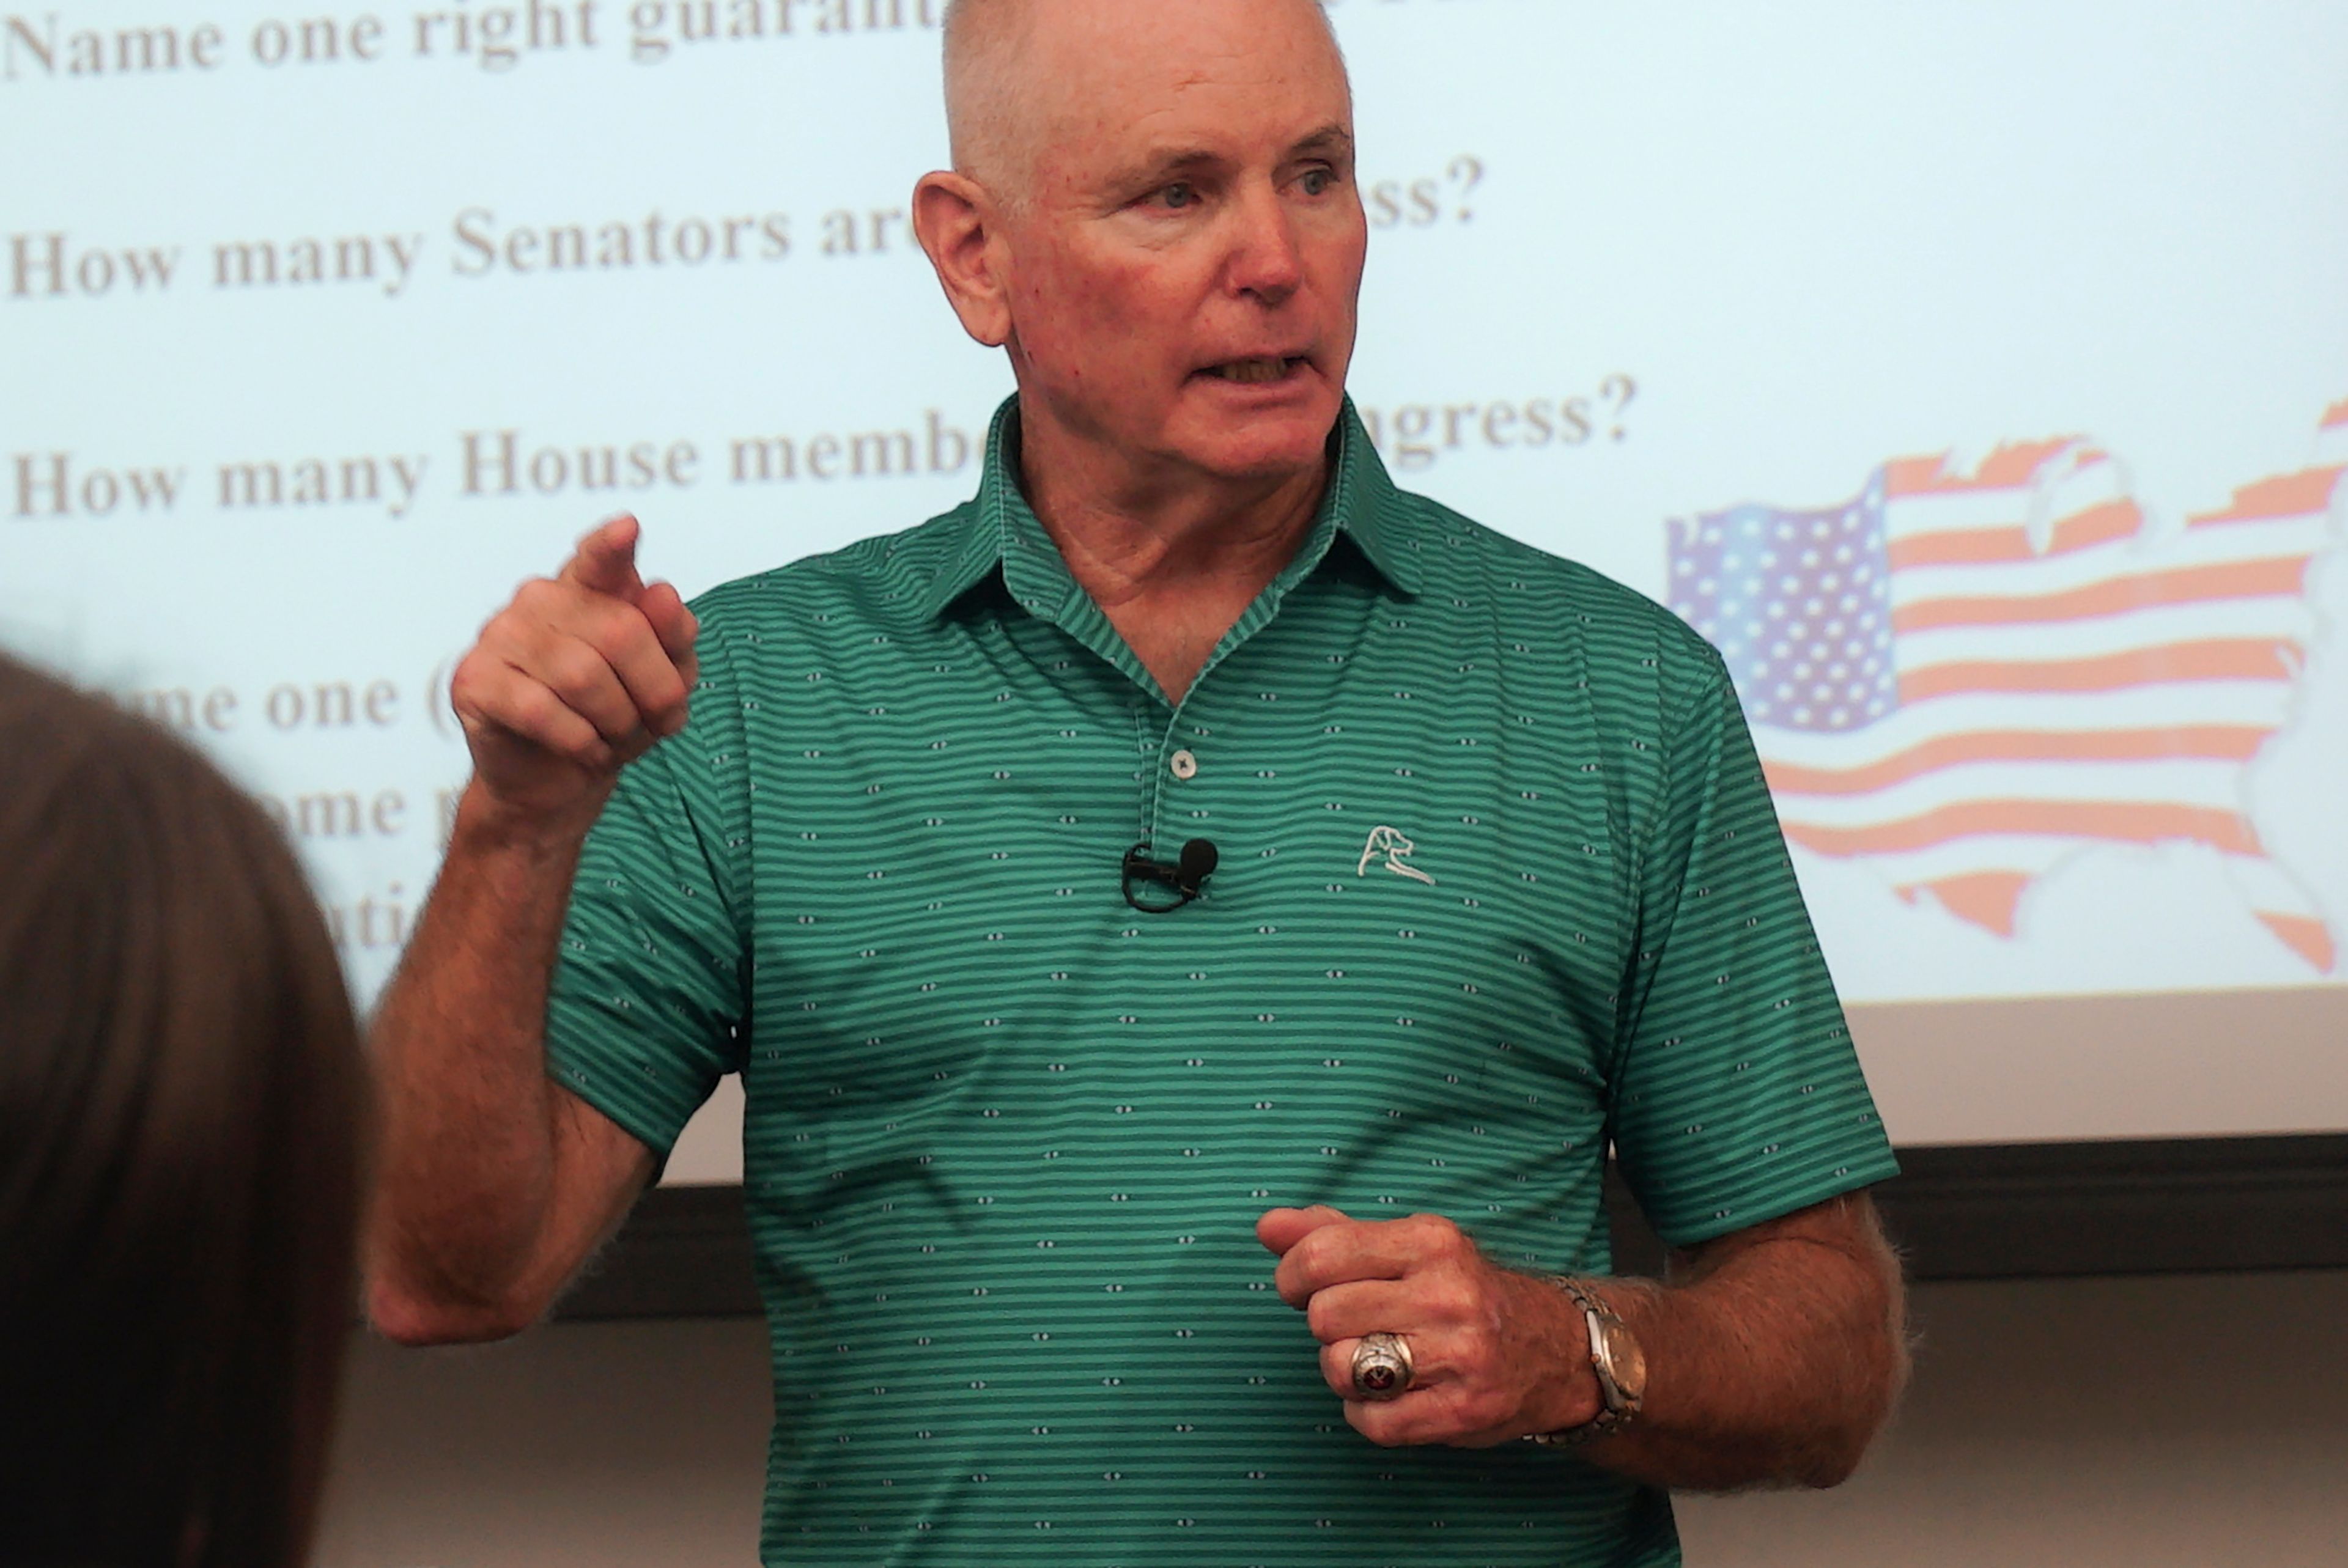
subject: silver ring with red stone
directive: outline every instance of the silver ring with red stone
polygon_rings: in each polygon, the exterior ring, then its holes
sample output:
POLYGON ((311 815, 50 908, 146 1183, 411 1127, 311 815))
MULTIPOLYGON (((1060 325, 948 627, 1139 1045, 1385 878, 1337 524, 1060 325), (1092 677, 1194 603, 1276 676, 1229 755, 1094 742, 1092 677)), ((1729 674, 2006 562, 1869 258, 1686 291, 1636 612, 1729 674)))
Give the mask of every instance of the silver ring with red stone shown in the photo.
POLYGON ((1381 1331, 1362 1336, 1351 1358, 1351 1378, 1357 1396, 1365 1401, 1379 1402, 1397 1399, 1410 1389, 1414 1374, 1414 1362, 1406 1341, 1401 1335, 1381 1331))

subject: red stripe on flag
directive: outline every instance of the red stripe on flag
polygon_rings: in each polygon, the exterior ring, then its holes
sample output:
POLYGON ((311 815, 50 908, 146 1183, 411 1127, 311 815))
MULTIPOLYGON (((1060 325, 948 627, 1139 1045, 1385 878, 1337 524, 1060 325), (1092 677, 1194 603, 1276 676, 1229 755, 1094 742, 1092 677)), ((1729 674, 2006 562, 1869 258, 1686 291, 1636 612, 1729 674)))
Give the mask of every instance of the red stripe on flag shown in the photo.
POLYGON ((2022 873, 1990 872, 1943 878, 1917 887, 1902 887, 1896 890, 1910 902, 1918 891, 1930 892, 1951 914, 2007 938, 2015 934, 2018 902, 2032 878, 2022 873))
POLYGON ((1896 459, 1885 466, 1886 494, 1894 497, 1930 494, 1951 494, 2019 487, 2028 484, 2041 465, 2049 457, 2071 446, 2077 437, 2065 437, 2001 446, 1982 461, 1971 477, 1948 472, 1948 455, 1896 459))
POLYGON ((2309 516, 2325 511, 2344 466, 2335 465, 2264 479, 2236 488, 2230 507, 2223 511, 2192 515, 2188 522, 2195 527, 2309 516))
POLYGON ((2348 428, 2348 399, 2344 399, 2328 408, 2320 424, 2320 429, 2348 428))
MULTIPOLYGON (((1894 571, 1914 567, 2020 562, 2040 559, 2023 527, 1965 528, 1915 535, 1890 541, 1887 548, 1888 562, 1894 571)), ((2142 523, 2142 513, 2134 501, 2117 500, 2091 507, 2055 522, 2045 555, 2054 556, 2136 536, 2142 523)))
POLYGON ((2334 946, 2328 929, 2321 919, 2260 910, 2257 917, 2322 974, 2333 971, 2336 955, 2334 946))
POLYGON ((1905 852, 1931 848, 1962 838, 1987 835, 2054 836, 2145 845, 2178 841, 2202 844, 2230 854, 2263 855, 2254 831, 2237 811, 2157 803, 2024 799, 1966 801, 1912 816, 1862 827, 1837 828, 1788 819, 1783 825, 1787 839, 1822 855, 1840 856, 1905 852))
POLYGON ((2165 760, 2249 761, 2273 731, 2266 727, 2208 725, 2132 731, 1980 732, 1936 737, 1866 766, 1835 770, 1768 762, 1764 767, 1772 790, 1785 794, 1857 795, 1899 784, 1946 767, 1982 763, 2034 762, 2123 762, 2165 760))
POLYGON ((2302 594, 2308 556, 2260 560, 2239 561, 2111 579, 2057 593, 2035 596, 1957 598, 1920 600, 1894 610, 1893 630, 1901 632, 1959 626, 2008 625, 2073 620, 2124 613, 2139 609, 2241 598, 2302 594))
POLYGON ((1924 667, 1901 673, 1898 685, 1902 703, 1959 693, 2113 691, 2145 684, 2241 679, 2295 680, 2303 661, 2299 644, 2289 639, 2228 639, 2180 643, 2076 660, 2041 661, 1972 661, 1924 667))

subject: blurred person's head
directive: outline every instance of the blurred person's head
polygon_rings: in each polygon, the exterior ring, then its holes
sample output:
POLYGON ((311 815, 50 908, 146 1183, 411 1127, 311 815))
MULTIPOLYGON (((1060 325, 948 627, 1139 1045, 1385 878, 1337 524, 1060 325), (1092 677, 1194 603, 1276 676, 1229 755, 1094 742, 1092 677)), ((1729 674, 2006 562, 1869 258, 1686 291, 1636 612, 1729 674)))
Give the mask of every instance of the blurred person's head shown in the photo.
POLYGON ((192 749, 167 733, 0 656, 0 1563, 121 1568, 290 1568, 306 1558, 344 1344, 354 1316, 354 1240, 361 1199, 366 1081, 350 1006, 328 935, 287 845, 259 810, 192 749))

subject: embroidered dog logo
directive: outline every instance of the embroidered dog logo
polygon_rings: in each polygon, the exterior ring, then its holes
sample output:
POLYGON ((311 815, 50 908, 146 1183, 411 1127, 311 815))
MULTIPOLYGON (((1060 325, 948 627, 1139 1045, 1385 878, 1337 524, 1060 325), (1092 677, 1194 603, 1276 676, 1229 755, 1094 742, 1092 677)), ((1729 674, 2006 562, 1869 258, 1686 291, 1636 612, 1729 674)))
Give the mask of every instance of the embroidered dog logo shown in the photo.
POLYGON ((1373 861, 1384 855, 1385 870, 1432 886, 1436 885, 1436 878, 1408 863, 1416 847, 1415 842, 1396 828, 1381 825, 1370 833, 1357 865, 1357 876, 1365 876, 1373 861))

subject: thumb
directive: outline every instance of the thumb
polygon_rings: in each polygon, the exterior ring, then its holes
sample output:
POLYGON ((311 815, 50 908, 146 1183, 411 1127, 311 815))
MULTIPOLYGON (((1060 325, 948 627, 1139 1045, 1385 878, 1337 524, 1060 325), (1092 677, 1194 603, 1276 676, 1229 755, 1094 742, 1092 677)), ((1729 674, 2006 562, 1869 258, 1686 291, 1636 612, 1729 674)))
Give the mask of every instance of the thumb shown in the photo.
POLYGON ((1333 1206, 1317 1204, 1304 1208, 1286 1207, 1269 1210, 1257 1221, 1256 1233, 1261 1243, 1272 1253, 1283 1256, 1306 1235, 1329 1225, 1349 1223, 1349 1216, 1333 1206))
POLYGON ((639 522, 631 515, 622 514, 583 537, 561 571, 561 577, 592 592, 607 594, 633 601, 644 590, 635 568, 634 557, 641 533, 639 522))

